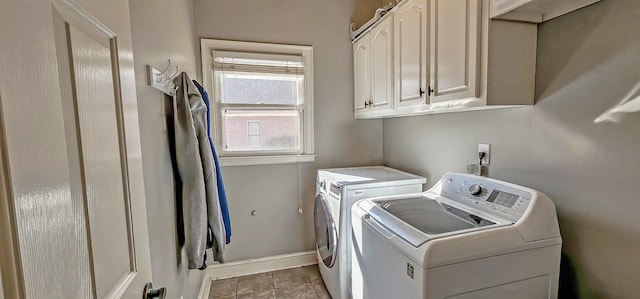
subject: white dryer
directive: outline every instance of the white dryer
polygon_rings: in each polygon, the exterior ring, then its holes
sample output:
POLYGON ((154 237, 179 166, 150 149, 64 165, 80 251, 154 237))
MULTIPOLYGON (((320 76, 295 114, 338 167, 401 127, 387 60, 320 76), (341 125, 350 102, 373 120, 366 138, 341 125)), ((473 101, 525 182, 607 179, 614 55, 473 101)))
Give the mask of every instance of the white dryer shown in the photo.
POLYGON ((372 167, 361 167, 318 170, 317 174, 315 207, 314 212, 316 241, 319 269, 325 284, 333 299, 350 299, 351 234, 351 205, 361 199, 371 197, 421 192, 426 179, 422 177, 383 166, 374 166, 372 167))
POLYGON ((472 175, 448 173, 431 189, 420 194, 365 199, 355 204, 352 209, 353 236, 352 285, 353 298, 428 298, 483 299, 504 298, 533 299, 557 297, 561 246, 561 238, 554 204, 547 196, 535 190, 496 180, 472 175))

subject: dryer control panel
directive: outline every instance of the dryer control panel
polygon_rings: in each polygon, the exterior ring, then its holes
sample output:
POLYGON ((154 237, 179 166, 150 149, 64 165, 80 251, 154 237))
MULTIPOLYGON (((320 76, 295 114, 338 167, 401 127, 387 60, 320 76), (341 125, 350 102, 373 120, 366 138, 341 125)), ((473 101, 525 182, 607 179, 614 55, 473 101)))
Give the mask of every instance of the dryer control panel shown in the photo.
POLYGON ((447 198, 459 203, 479 209, 502 218, 508 219, 515 222, 522 216, 529 206, 533 196, 532 192, 519 186, 502 182, 479 176, 449 173, 445 175, 436 185, 431 191, 436 192, 440 191, 439 196, 447 198))
POLYGON ((317 192, 319 190, 329 195, 337 200, 341 200, 341 192, 342 187, 337 185, 336 183, 332 181, 324 175, 318 175, 316 183, 317 192))

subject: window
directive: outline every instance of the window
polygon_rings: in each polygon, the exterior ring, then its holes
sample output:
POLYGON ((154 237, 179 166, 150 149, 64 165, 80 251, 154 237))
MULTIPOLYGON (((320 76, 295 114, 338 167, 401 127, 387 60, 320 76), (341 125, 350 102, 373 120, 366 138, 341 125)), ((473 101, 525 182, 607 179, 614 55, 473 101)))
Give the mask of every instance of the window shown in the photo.
POLYGON ((212 98, 212 132, 217 150, 220 154, 222 165, 246 165, 314 161, 313 138, 313 101, 312 48, 308 46, 299 46, 202 39, 203 78, 206 86, 212 98))

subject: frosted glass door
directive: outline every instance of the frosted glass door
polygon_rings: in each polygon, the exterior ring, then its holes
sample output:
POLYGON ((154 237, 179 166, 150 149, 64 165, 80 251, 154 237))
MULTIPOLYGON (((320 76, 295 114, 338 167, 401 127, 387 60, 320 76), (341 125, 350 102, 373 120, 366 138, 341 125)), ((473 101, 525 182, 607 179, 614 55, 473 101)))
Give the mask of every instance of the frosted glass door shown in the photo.
POLYGON ((0 84, 2 112, 2 138, 3 181, 9 185, 7 197, 15 214, 15 227, 20 257, 20 269, 16 276, 22 277, 18 298, 142 298, 144 285, 151 279, 144 190, 131 44, 128 0, 115 0, 104 6, 104 1, 86 0, 80 4, 66 0, 26 2, 19 0, 4 1, 0 16, 0 27, 7 28, 0 37, 0 51, 3 55, 3 62, 0 66, 0 84))

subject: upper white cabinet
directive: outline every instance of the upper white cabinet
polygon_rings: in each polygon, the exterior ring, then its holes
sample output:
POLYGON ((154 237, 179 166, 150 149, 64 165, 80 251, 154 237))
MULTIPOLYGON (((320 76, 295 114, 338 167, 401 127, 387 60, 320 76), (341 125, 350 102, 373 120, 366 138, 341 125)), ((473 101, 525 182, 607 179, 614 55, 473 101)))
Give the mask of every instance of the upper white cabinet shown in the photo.
POLYGON ((480 34, 481 24, 480 20, 479 0, 431 0, 432 17, 431 22, 431 41, 430 45, 431 63, 429 94, 431 104, 441 102, 479 96, 480 46, 480 34))
POLYGON ((534 104, 537 37, 537 23, 508 21, 490 18, 491 5, 497 0, 404 0, 354 42, 355 113, 357 118, 397 117, 410 115, 510 107, 518 105, 530 105, 534 104))
POLYGON ((370 32, 371 58, 371 91, 372 102, 370 103, 370 108, 375 111, 387 110, 392 108, 393 90, 393 50, 393 16, 392 14, 376 26, 370 32))
POLYGON ((354 81, 354 102, 356 115, 366 112, 368 110, 371 99, 371 71, 370 38, 369 32, 353 44, 354 81))
POLYGON ((395 52, 394 58, 395 72, 395 93, 394 104, 396 109, 423 105, 427 104, 428 72, 428 44, 427 40, 428 36, 428 9, 427 0, 408 0, 397 8, 393 14, 394 20, 395 36, 394 40, 395 52))
POLYGON ((520 21, 535 23, 541 23, 597 2, 602 0, 490 0, 491 5, 490 10, 490 17, 496 19, 520 21))
POLYGON ((376 117, 391 110, 393 106, 394 85, 393 62, 394 53, 393 40, 393 15, 388 15, 382 21, 371 28, 353 44, 354 74, 354 103, 356 118, 367 118, 376 117))

